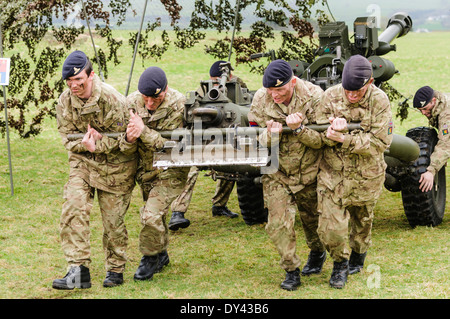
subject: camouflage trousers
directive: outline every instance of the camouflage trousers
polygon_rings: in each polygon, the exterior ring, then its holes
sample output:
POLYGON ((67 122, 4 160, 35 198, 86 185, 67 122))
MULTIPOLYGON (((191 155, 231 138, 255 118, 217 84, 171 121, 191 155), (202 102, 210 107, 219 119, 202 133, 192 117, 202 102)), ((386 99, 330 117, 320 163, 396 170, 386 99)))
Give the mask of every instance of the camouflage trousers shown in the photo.
MULTIPOLYGON (((193 194, 194 188, 196 182, 200 171, 194 166, 190 169, 185 186, 182 192, 173 202, 171 206, 172 212, 181 212, 185 213, 189 207, 191 199, 193 194)), ((212 199, 212 205, 217 206, 226 206, 234 186, 235 181, 220 180, 217 181, 215 193, 212 199)))
POLYGON ((212 205, 215 206, 220 206, 222 207, 227 205, 230 196, 234 187, 235 181, 231 181, 220 179, 217 181, 215 193, 212 198, 212 205))
POLYGON ((266 230, 281 257, 280 266, 287 271, 291 271, 300 266, 301 262, 296 253, 296 244, 295 217, 298 210, 301 219, 307 245, 312 251, 325 251, 325 247, 321 242, 317 233, 318 220, 316 184, 306 186, 303 190, 293 194, 287 186, 273 179, 263 180, 263 190, 266 195, 269 214, 266 230))
POLYGON ((146 200, 145 206, 141 208, 140 213, 142 228, 139 237, 139 248, 141 253, 146 256, 151 256, 159 253, 167 249, 169 241, 168 230, 166 222, 166 216, 171 204, 181 193, 185 184, 189 170, 185 168, 181 169, 169 169, 155 176, 150 180, 141 181, 140 185, 144 196, 146 200))
POLYGON ((348 242, 351 250, 361 254, 366 252, 371 244, 371 232, 374 213, 375 202, 371 202, 361 206, 345 206, 335 203, 332 198, 330 193, 325 190, 318 191, 318 202, 319 220, 318 233, 334 261, 339 262, 349 258, 351 252, 347 246, 348 242))
MULTIPOLYGON (((91 261, 89 220, 96 189, 92 187, 80 177, 71 175, 64 188, 64 200, 60 222, 60 232, 62 249, 64 253, 69 266, 82 266, 89 267, 91 261)), ((124 271, 127 259, 126 252, 128 240, 128 235, 124 220, 125 215, 130 203, 132 193, 121 195, 97 189, 97 195, 103 223, 103 247, 105 255, 105 265, 106 271, 111 271, 120 273, 124 271)))

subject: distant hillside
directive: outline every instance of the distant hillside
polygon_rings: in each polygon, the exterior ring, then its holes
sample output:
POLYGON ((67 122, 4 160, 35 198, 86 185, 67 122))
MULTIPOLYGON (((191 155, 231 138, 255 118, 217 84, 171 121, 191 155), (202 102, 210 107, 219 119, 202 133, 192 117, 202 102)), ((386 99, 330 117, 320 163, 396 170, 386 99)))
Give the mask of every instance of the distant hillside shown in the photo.
POLYGON ((344 21, 350 25, 352 24, 356 16, 361 16, 373 14, 379 14, 381 17, 381 28, 384 28, 390 16, 397 12, 402 11, 408 13, 411 17, 413 21, 413 30, 419 29, 440 30, 450 30, 450 0, 429 0, 425 1, 411 0, 402 0, 398 1, 386 0, 362 0, 358 1, 352 0, 328 0, 329 6, 336 20, 344 21))

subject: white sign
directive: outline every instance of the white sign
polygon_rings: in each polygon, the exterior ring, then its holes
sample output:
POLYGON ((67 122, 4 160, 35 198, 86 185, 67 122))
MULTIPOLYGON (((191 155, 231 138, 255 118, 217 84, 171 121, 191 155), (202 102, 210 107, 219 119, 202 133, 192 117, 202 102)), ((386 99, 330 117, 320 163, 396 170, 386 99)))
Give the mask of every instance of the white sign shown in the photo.
POLYGON ((5 85, 6 87, 9 83, 10 67, 10 59, 8 58, 0 58, 0 85, 5 85))

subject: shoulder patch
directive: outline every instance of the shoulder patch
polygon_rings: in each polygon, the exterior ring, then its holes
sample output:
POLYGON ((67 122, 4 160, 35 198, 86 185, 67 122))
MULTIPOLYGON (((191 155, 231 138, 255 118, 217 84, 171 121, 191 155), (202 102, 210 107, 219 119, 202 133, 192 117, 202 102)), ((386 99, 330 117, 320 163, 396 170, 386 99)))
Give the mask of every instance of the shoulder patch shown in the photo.
POLYGON ((391 135, 393 132, 393 123, 391 120, 388 125, 388 135, 391 135))

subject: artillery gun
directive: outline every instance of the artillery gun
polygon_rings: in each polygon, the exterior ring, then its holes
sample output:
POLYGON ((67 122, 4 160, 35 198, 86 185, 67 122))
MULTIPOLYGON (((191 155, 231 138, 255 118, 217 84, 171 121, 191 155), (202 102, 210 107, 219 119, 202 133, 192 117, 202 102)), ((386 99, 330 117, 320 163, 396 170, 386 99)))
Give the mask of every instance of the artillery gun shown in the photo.
MULTIPOLYGON (((244 221, 249 225, 267 221, 267 210, 264 206, 264 198, 260 181, 261 175, 273 172, 277 165, 277 150, 261 147, 258 143, 257 138, 262 129, 257 127, 250 127, 247 116, 254 93, 246 88, 235 78, 230 78, 231 66, 228 62, 222 64, 222 75, 219 81, 201 81, 199 90, 188 92, 185 107, 185 128, 172 131, 160 132, 162 136, 168 139, 163 149, 154 155, 154 167, 164 168, 197 166, 201 170, 208 170, 213 179, 236 180, 239 204, 244 221)), ((294 60, 289 62, 296 76, 320 86, 325 90, 331 86, 340 83, 343 66, 350 56, 357 54, 365 55, 373 65, 375 84, 380 85, 391 78, 397 72, 392 62, 379 56, 396 49, 391 43, 395 38, 406 35, 412 27, 412 19, 406 13, 397 13, 391 17, 384 32, 378 38, 374 17, 363 17, 355 19, 354 28, 354 43, 349 43, 348 28, 344 22, 333 22, 323 26, 319 33, 318 57, 310 64, 304 61, 294 60)), ((385 152, 384 157, 387 164, 385 188, 393 192, 401 191, 405 214, 411 226, 424 225, 436 226, 442 222, 445 209, 446 191, 445 166, 436 174, 434 186, 430 192, 422 193, 419 188, 420 175, 425 172, 437 140, 436 130, 425 127, 409 129, 405 137, 394 133, 392 145, 385 152)), ((274 51, 257 54, 251 58, 270 57, 275 60, 274 51)), ((325 131, 329 125, 310 125, 309 128, 319 131, 325 131)), ((349 130, 360 128, 358 123, 351 123, 349 130)), ((285 127, 282 134, 290 134, 290 129, 285 127)))
MULTIPOLYGON (((324 89, 341 82, 341 76, 344 64, 352 55, 359 54, 365 56, 372 64, 375 85, 379 86, 390 79, 398 72, 392 62, 380 56, 396 50, 396 46, 390 43, 395 39, 406 35, 412 29, 412 20, 406 13, 400 12, 395 14, 389 19, 386 29, 377 37, 377 30, 375 17, 359 17, 354 22, 354 43, 350 43, 348 35, 348 29, 344 22, 332 22, 322 27, 319 33, 319 39, 318 58, 310 64, 300 61, 290 61, 291 66, 297 76, 320 86, 324 89)), ((430 192, 423 193, 419 188, 419 181, 421 174, 425 172, 430 162, 430 157, 438 140, 436 129, 427 127, 417 127, 407 131, 406 136, 409 140, 399 139, 399 135, 394 135, 394 141, 385 156, 385 160, 387 164, 385 188, 392 192, 401 191, 405 214, 411 226, 424 225, 430 225, 435 226, 441 223, 445 212, 446 194, 446 187, 445 166, 436 174, 433 188, 430 192), (412 155, 411 161, 399 160, 399 153, 412 155), (409 139, 416 141, 419 152, 412 147, 409 139)))
MULTIPOLYGON (((222 66, 223 73, 219 83, 208 81, 200 82, 204 96, 189 91, 185 111, 186 128, 177 132, 162 132, 163 136, 172 140, 165 148, 154 157, 154 165, 158 167, 197 166, 202 170, 209 170, 213 178, 236 180, 239 203, 244 220, 249 224, 265 221, 267 212, 264 208, 262 190, 258 183, 261 174, 270 173, 272 168, 276 166, 276 150, 269 150, 258 145, 257 136, 263 130, 250 126, 247 116, 254 92, 242 87, 235 79, 228 79, 232 65, 227 63, 222 66)), ((320 86, 325 90, 330 87, 341 82, 341 76, 344 64, 352 55, 360 54, 368 58, 373 66, 374 83, 378 86, 392 78, 397 72, 393 63, 380 56, 397 49, 391 42, 395 39, 406 35, 412 29, 412 21, 407 13, 395 13, 389 20, 386 29, 378 36, 375 17, 358 17, 354 23, 354 42, 350 43, 347 25, 343 22, 332 22, 323 26, 319 33, 318 57, 310 64, 304 61, 294 60, 289 62, 296 76, 320 86)), ((393 192, 401 191, 405 214, 411 226, 440 224, 444 216, 446 191, 445 167, 436 174, 435 185, 431 191, 423 193, 419 190, 418 183, 421 174, 426 171, 431 154, 437 141, 437 135, 435 129, 424 127, 410 129, 405 136, 394 134, 392 145, 384 154, 387 165, 385 188, 393 192)), ((274 59, 274 52, 255 54, 252 58, 268 56, 274 59)), ((327 125, 309 127, 319 131, 326 130, 327 125)), ((348 129, 358 129, 357 123, 348 129)), ((285 127, 283 133, 289 133, 290 129, 285 127)))

